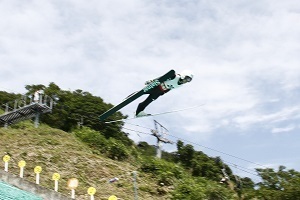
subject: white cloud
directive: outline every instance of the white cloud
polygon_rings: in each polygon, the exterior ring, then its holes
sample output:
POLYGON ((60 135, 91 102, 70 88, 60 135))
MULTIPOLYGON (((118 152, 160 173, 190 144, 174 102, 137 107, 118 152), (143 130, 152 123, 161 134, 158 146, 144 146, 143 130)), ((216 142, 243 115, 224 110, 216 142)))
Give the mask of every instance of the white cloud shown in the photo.
POLYGON ((255 113, 241 116, 237 116, 237 117, 233 119, 233 122, 237 124, 238 127, 243 128, 247 128, 251 126, 254 126, 258 124, 264 124, 265 126, 276 123, 284 121, 293 120, 298 118, 300 117, 296 114, 300 111, 299 107, 287 107, 277 112, 268 114, 259 113, 255 113))
MULTIPOLYGON (((288 124, 296 124, 299 116, 300 59, 299 57, 300 29, 297 25, 300 19, 300 5, 295 0, 275 1, 270 0, 254 1, 245 0, 241 1, 143 1, 132 0, 124 2, 119 0, 105 1, 62 1, 42 2, 35 0, 24 3, 14 0, 1 2, 0 17, 0 33, 1 89, 17 92, 24 92, 24 86, 28 84, 41 84, 48 85, 51 81, 57 84, 63 89, 83 89, 103 98, 106 102, 116 104, 133 92, 142 88, 145 81, 159 76, 173 68, 179 72, 188 67, 195 73, 194 81, 161 97, 146 109, 151 113, 155 113, 179 109, 204 104, 201 108, 158 117, 166 126, 174 128, 173 133, 180 136, 191 135, 198 141, 209 141, 220 135, 219 131, 224 129, 233 131, 230 135, 235 136, 244 131, 255 129, 260 132, 263 127, 270 131, 269 135, 280 131, 296 131, 300 128, 295 125, 294 130, 288 124)), ((132 115, 137 105, 144 97, 120 110, 125 114, 132 115)))
POLYGON ((296 127, 294 125, 290 125, 286 127, 277 128, 273 128, 271 132, 274 133, 280 133, 289 132, 295 129, 296 127))

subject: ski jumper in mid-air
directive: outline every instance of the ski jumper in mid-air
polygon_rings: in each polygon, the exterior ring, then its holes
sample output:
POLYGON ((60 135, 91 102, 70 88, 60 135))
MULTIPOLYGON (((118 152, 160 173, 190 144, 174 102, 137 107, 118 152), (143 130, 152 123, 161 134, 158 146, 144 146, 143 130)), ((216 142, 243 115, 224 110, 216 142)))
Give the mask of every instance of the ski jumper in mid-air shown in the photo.
MULTIPOLYGON (((176 74, 174 70, 174 75, 168 80, 163 82, 148 92, 145 93, 150 95, 142 102, 138 105, 136 112, 136 117, 140 117, 150 115, 150 114, 145 113, 144 110, 150 103, 171 90, 180 87, 184 84, 190 82, 193 78, 193 74, 191 71, 187 70, 186 70, 179 74, 176 74)), ((151 84, 152 80, 145 82, 145 85, 151 84)))
POLYGON ((144 110, 151 102, 155 100, 160 96, 168 92, 173 89, 177 88, 188 82, 192 80, 193 76, 192 72, 191 72, 187 70, 182 72, 183 73, 178 74, 173 70, 171 70, 165 74, 164 75, 150 81, 146 81, 146 86, 142 89, 130 95, 121 102, 100 115, 99 120, 103 121, 125 106, 132 102, 138 98, 145 94, 149 95, 145 100, 138 105, 135 115, 138 117, 147 116, 151 114, 145 114, 144 110))

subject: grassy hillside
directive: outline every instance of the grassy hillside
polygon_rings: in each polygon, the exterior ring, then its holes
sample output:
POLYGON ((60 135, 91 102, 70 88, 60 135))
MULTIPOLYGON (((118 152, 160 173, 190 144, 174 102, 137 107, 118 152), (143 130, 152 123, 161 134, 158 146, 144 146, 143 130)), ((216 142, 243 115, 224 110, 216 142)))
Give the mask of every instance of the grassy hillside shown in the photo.
MULTIPOLYGON (((134 199, 134 191, 133 172, 137 170, 138 199, 148 200, 164 199, 177 200, 232 200, 241 199, 245 200, 262 199, 299 199, 300 172, 280 166, 277 171, 271 168, 261 169, 255 169, 263 182, 255 184, 249 177, 239 179, 232 172, 229 166, 222 162, 221 157, 210 157, 201 151, 196 151, 191 144, 185 144, 178 139, 176 152, 163 152, 162 159, 155 159, 155 148, 146 142, 142 142, 137 145, 127 137, 126 133, 122 130, 123 122, 108 124, 99 123, 98 114, 104 112, 114 105, 104 103, 102 99, 82 90, 70 91, 61 90, 56 84, 50 83, 48 87, 41 85, 27 85, 28 95, 39 89, 43 89, 48 96, 54 96, 58 99, 51 113, 41 116, 40 121, 42 125, 36 129, 30 121, 20 123, 12 126, 7 129, 0 128, 0 158, 7 154, 11 156, 9 164, 9 172, 19 175, 18 161, 24 160, 28 163, 25 168, 25 179, 35 183, 34 167, 38 165, 43 168, 41 175, 41 185, 50 189, 54 189, 53 173, 60 173, 59 192, 69 196, 71 191, 67 189, 67 181, 71 178, 78 178, 79 186, 76 191, 76 199, 89 199, 87 192, 88 187, 95 187, 97 191, 95 199, 103 200, 114 194, 120 199, 134 199), (225 184, 218 183, 224 174, 220 171, 224 169, 231 180, 225 184), (108 180, 115 177, 120 178, 117 182, 110 184, 108 180), (78 122, 83 123, 84 127, 78 128, 78 122)), ((8 101, 11 108, 15 106, 15 99, 22 96, 0 91, 0 103, 5 106, 8 101)), ((120 119, 126 117, 118 111, 111 119, 120 119)), ((0 108, 0 114, 4 112, 0 108)))
MULTIPOLYGON (((40 175, 40 184, 48 188, 53 189, 54 185, 52 178, 53 173, 58 173, 62 176, 59 182, 59 192, 69 196, 70 192, 67 188, 67 181, 71 178, 77 178, 79 181, 79 185, 76 191, 76 199, 88 199, 87 190, 90 187, 94 187, 98 190, 95 195, 95 199, 107 199, 111 195, 115 195, 121 199, 134 199, 133 177, 132 172, 138 170, 138 165, 133 161, 121 162, 112 160, 99 155, 93 154, 93 150, 80 141, 71 133, 69 133, 43 125, 38 128, 34 128, 32 124, 28 122, 23 122, 7 129, 0 128, 0 136, 1 140, 0 151, 1 158, 6 154, 10 155, 11 159, 9 163, 9 172, 18 175, 19 173, 18 162, 25 159, 26 163, 24 174, 24 178, 35 183, 34 167, 38 165, 42 167, 42 172, 40 175), (118 177, 119 181, 111 184, 107 181, 114 177, 118 177)), ((157 185, 157 181, 154 177, 138 171, 137 183, 139 188, 138 193, 139 199, 169 199, 168 193, 159 191, 168 191, 169 188, 157 185)))

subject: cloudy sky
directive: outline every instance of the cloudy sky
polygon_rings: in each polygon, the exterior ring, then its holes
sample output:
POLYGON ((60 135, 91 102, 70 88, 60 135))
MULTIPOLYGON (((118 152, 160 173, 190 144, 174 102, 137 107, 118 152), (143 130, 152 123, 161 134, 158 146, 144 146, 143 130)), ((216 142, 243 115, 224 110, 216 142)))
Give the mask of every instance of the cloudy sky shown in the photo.
MULTIPOLYGON (((200 150, 211 156, 220 156, 225 162, 233 164, 234 173, 251 176, 244 171, 253 172, 254 168, 284 166, 300 170, 299 153, 300 107, 299 103, 300 91, 300 3, 295 0, 242 0, 238 1, 194 0, 126 0, 92 1, 76 0, 52 0, 48 1, 32 0, 1 0, 0 5, 0 42, 1 81, 0 89, 8 92, 25 93, 25 85, 55 83, 65 90, 82 89, 102 98, 108 103, 116 104, 133 92, 141 89, 145 81, 159 76, 174 68, 178 73, 187 68, 194 72, 194 78, 192 82, 159 98, 145 110, 149 113, 157 113, 203 105, 203 106, 180 112, 158 116, 154 118, 169 130, 168 139, 175 141, 179 138, 191 143, 196 150, 200 150)), ((153 118, 144 118, 130 121, 125 127, 149 134, 149 129, 154 128, 153 118)), ((130 137, 136 141, 146 140, 151 144, 156 144, 155 138, 130 131, 130 137)), ((125 114, 132 116, 137 105, 144 97, 120 110, 125 114)), ((176 150, 176 145, 164 145, 165 150, 176 150)))

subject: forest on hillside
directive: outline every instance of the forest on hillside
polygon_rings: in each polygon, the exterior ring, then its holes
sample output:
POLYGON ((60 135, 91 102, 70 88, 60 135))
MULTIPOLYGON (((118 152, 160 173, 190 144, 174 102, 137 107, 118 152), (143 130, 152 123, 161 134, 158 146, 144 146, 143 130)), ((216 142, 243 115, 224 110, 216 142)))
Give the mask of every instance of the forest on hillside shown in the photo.
MULTIPOLYGON (((295 200, 300 199, 300 172, 281 166, 277 169, 267 168, 256 168, 256 175, 260 182, 255 182, 247 177, 240 177, 234 174, 229 166, 219 157, 210 157, 201 151, 196 151, 192 145, 180 140, 176 142, 177 151, 173 152, 163 152, 161 160, 155 159, 156 148, 144 141, 136 144, 129 138, 127 133, 123 130, 124 122, 120 121, 115 123, 104 124, 99 122, 99 115, 114 106, 111 104, 105 103, 102 98, 85 91, 80 90, 70 91, 62 90, 59 86, 51 82, 48 86, 42 85, 29 85, 25 86, 27 91, 25 95, 30 97, 36 90, 43 90, 45 94, 56 100, 52 112, 41 116, 40 121, 48 126, 68 132, 73 132, 82 141, 94 149, 94 153, 103 155, 111 159, 125 162, 128 161, 138 163, 140 171, 155 175, 159 180, 157 184, 162 184, 174 188, 171 192, 172 199, 263 199, 284 199, 291 199, 295 200), (225 173, 229 177, 224 177, 225 173)), ((16 99, 21 99, 24 94, 17 94, 0 91, 1 114, 5 112, 5 105, 12 107, 16 99)), ((114 120, 128 117, 117 111, 110 119, 114 120)))

